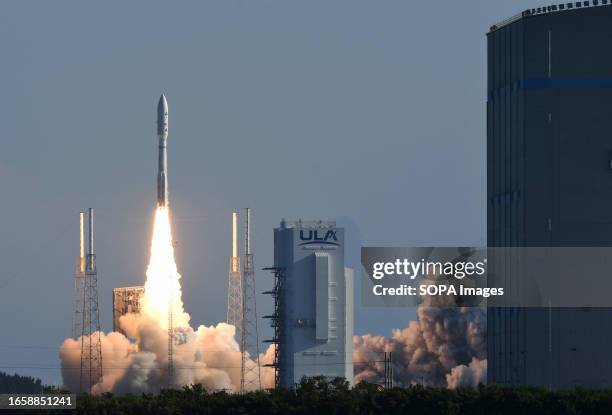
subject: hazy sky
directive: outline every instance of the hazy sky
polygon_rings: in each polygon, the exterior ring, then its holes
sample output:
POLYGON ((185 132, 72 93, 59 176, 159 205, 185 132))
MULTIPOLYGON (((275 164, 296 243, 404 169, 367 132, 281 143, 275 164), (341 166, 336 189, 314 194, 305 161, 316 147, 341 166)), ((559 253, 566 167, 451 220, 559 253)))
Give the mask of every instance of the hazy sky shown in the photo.
MULTIPOLYGON (((231 209, 247 206, 253 208, 255 267, 272 265, 272 230, 282 218, 336 219, 347 227, 349 265, 358 266, 359 246, 481 245, 485 243, 485 171, 486 33, 490 25, 523 9, 543 5, 533 1, 242 1, 202 2, 3 2, 0 11, 0 50, 2 150, 0 154, 0 333, 0 370, 40 376, 47 382, 60 382, 57 347, 71 332, 74 260, 78 252, 78 210, 96 207, 96 249, 98 258, 101 328, 112 329, 111 288, 143 284, 154 204, 157 148, 156 107, 159 94, 166 92, 170 107, 169 185, 179 268, 183 276, 184 300, 193 324, 213 324, 225 319, 231 209)), ((356 309, 355 333, 388 334, 392 327, 403 327, 415 314, 408 309, 374 310, 356 309)), ((258 292, 270 287, 273 280, 263 272, 257 272, 258 292)), ((271 299, 260 295, 258 307, 262 314, 271 310, 271 299)), ((263 338, 270 334, 264 321, 263 338)))

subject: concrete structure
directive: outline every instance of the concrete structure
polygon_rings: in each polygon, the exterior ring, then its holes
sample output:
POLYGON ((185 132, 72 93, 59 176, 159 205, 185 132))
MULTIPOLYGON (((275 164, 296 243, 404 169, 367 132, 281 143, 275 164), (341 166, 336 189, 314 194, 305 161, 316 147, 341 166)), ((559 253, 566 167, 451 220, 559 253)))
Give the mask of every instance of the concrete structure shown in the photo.
POLYGON ((142 305, 142 300, 144 296, 144 286, 135 286, 131 287, 113 288, 113 331, 119 332, 127 336, 127 334, 120 328, 119 321, 120 317, 129 313, 139 313, 142 305))
POLYGON ((279 324, 278 355, 279 381, 280 387, 291 387, 305 376, 323 375, 329 377, 343 377, 353 383, 353 274, 344 268, 344 230, 332 222, 313 221, 309 222, 298 221, 289 223, 284 221, 274 231, 274 266, 283 269, 283 281, 276 324, 279 324))
MULTIPOLYGON (((488 163, 488 245, 495 247, 529 247, 546 246, 559 247, 612 246, 612 52, 612 10, 607 1, 587 1, 527 10, 492 27, 488 35, 487 153, 488 163)), ((488 312, 488 381, 493 383, 543 385, 551 388, 612 386, 612 359, 604 346, 612 340, 612 309, 490 308, 488 312)))

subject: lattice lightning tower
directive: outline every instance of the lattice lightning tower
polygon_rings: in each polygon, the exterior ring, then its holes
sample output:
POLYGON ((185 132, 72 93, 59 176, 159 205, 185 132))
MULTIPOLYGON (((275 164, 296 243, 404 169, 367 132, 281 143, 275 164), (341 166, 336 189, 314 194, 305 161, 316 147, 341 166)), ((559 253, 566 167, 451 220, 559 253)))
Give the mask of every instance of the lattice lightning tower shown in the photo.
POLYGON ((255 277, 253 261, 253 257, 250 240, 251 234, 250 226, 251 222, 251 209, 245 208, 245 247, 243 267, 242 292, 242 330, 241 345, 242 358, 241 367, 241 378, 240 393, 250 390, 257 390, 261 389, 261 381, 259 359, 259 341, 256 302, 256 296, 255 277))
POLYGON ((91 392, 91 388, 96 384, 102 381, 102 361, 99 317, 98 296, 96 263, 94 251, 93 238, 93 209, 89 207, 89 251, 86 258, 83 304, 83 318, 81 344, 80 387, 80 392, 91 392))

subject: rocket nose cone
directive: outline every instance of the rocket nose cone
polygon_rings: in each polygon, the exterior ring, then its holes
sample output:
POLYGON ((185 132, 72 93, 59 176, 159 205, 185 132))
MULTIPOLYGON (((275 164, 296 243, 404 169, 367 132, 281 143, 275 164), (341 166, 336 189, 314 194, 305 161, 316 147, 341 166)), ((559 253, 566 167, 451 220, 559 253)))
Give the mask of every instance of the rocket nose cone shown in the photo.
POLYGON ((157 125, 158 135, 163 138, 167 138, 168 132, 168 108, 167 99, 163 93, 160 98, 158 103, 157 118, 157 125))
POLYGON ((162 113, 167 112, 168 108, 167 99, 165 95, 166 94, 162 94, 159 100, 158 105, 158 112, 162 113))

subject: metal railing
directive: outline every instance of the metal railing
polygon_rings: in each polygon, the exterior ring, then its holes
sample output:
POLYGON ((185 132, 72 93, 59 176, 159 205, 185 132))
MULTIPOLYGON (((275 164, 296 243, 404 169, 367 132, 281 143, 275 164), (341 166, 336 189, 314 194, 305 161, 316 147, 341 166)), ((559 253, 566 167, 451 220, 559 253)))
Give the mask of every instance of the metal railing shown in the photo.
POLYGON ((592 0, 586 1, 571 2, 535 8, 527 9, 522 12, 501 21, 495 24, 490 27, 490 32, 493 32, 513 23, 525 17, 564 11, 582 8, 588 8, 612 5, 612 0, 592 0))

